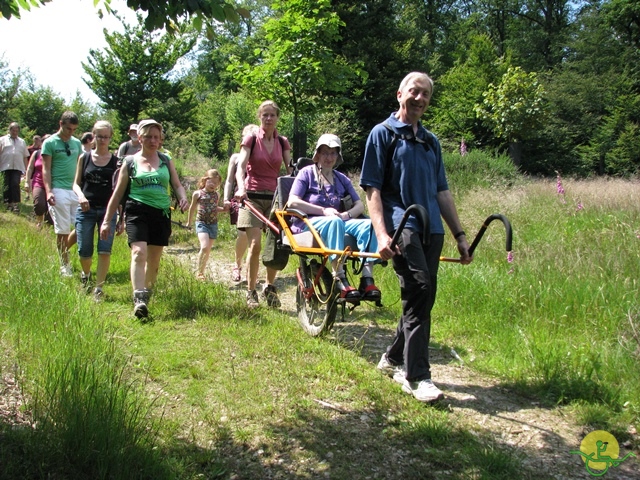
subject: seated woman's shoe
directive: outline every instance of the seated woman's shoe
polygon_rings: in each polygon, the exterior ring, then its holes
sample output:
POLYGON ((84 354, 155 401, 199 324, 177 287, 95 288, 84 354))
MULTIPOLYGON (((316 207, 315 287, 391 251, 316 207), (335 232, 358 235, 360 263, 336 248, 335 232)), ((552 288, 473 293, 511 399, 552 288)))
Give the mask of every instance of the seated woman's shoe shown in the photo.
POLYGON ((376 286, 372 277, 361 277, 360 281, 359 290, 360 295, 363 300, 377 300, 381 298, 381 292, 376 286))
POLYGON ((340 298, 346 301, 351 302, 358 302, 361 298, 360 292, 353 287, 349 285, 345 278, 336 277, 336 284, 340 291, 340 298))

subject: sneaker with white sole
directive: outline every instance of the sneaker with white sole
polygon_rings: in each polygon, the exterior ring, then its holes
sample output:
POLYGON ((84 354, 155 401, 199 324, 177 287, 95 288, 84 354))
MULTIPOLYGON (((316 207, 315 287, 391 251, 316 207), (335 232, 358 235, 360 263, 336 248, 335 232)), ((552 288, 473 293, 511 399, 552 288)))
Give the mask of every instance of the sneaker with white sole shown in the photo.
POLYGON ((149 316, 148 304, 150 295, 148 289, 144 289, 140 290, 135 290, 133 299, 134 303, 134 314, 137 318, 141 319, 146 318, 149 316))
POLYGON ((277 290, 275 286, 271 284, 267 284, 263 290, 262 295, 266 301, 268 306, 274 308, 278 308, 282 305, 278 297, 277 290))
POLYGON ((91 279, 91 273, 87 274, 83 272, 81 272, 81 280, 82 288, 88 292, 90 291, 90 287, 91 287, 90 283, 91 279))
MULTIPOLYGON (((434 385, 431 379, 425 379, 413 382, 406 380, 403 375, 402 380, 404 382, 399 382, 402 386, 403 391, 414 396, 418 401, 428 403, 436 402, 444 397, 444 395, 442 391, 434 385)), ((400 376, 398 375, 394 375, 394 380, 400 380, 395 378, 400 376)))
POLYGON ((96 287, 93 292, 93 300, 97 303, 98 303, 102 302, 104 298, 104 294, 102 289, 98 287, 96 287))
POLYGON ((399 365, 395 365, 389 362, 386 353, 383 353, 381 358, 376 367, 379 371, 388 376, 393 377, 396 373, 401 372, 404 378, 404 364, 399 365))
POLYGON ((63 264, 60 268, 60 273, 62 277, 72 277, 73 273, 72 268, 70 264, 63 264))
POLYGON ((254 288, 254 290, 251 290, 247 291, 246 298, 247 307, 252 308, 258 307, 259 305, 259 301, 257 292, 254 288))

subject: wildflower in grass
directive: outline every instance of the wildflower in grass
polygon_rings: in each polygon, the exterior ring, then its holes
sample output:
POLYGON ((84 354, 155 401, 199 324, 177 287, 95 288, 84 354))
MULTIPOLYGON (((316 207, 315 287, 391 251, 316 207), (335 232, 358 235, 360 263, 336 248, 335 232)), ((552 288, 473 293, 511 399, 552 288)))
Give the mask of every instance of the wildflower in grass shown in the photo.
POLYGON ((584 207, 580 200, 577 201, 576 211, 580 211, 583 210, 584 207))
POLYGON ((463 137, 460 146, 460 154, 461 156, 465 156, 467 153, 467 147, 463 137))
POLYGON ((556 186, 558 195, 561 195, 562 203, 566 203, 565 196, 564 198, 565 192, 565 191, 562 184, 562 179, 559 173, 557 171, 557 181, 556 186))
POLYGON ((561 177, 558 173, 557 178, 557 193, 560 195, 564 195, 565 193, 563 186, 561 177))
MULTIPOLYGON (((507 262, 509 263, 513 263, 514 259, 514 256, 513 251, 509 251, 507 255, 507 262)), ((510 274, 514 273, 514 267, 512 266, 510 270, 506 273, 510 274)))

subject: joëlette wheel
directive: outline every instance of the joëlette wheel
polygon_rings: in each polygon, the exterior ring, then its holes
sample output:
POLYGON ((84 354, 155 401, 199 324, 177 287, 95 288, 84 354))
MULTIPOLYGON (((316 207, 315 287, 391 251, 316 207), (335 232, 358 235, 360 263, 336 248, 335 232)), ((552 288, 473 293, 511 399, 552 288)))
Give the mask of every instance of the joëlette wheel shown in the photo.
MULTIPOLYGON (((296 293, 296 302, 299 322, 304 330, 313 337, 322 335, 330 330, 335 320, 338 305, 336 301, 338 296, 337 290, 333 288, 333 279, 329 270, 325 268, 322 273, 317 285, 315 287, 312 294, 307 297, 299 284, 296 293)), ((299 271, 304 284, 305 289, 311 288, 315 275, 321 266, 313 259, 309 262, 300 256, 300 264, 299 271)))

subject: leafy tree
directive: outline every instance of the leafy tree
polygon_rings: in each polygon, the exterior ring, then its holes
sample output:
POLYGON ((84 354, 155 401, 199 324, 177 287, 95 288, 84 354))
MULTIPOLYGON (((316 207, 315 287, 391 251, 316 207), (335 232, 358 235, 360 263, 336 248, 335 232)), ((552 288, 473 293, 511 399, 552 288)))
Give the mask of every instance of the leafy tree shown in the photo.
MULTIPOLYGON (((519 67, 509 67, 499 85, 490 84, 487 90, 483 95, 484 101, 476 106, 476 114, 491 126, 497 137, 502 138, 511 144, 517 143, 533 136, 535 132, 542 127, 545 113, 543 100, 544 90, 537 77, 535 72, 527 73, 519 67)), ((512 151, 512 158, 516 165, 520 165, 521 159, 516 151, 512 151)))
POLYGON ((606 23, 612 27, 619 35, 620 40, 625 44, 631 46, 635 46, 636 49, 640 48, 640 4, 634 0, 612 0, 603 3, 602 10, 602 15, 606 23))
POLYGON ((62 97, 56 93, 49 87, 38 87, 31 84, 28 88, 20 91, 15 100, 14 106, 11 110, 11 116, 35 134, 41 135, 54 133, 58 130, 60 117, 67 108, 62 97))
POLYGON ((497 49, 487 34, 478 34, 470 37, 466 46, 467 51, 464 57, 439 78, 435 86, 431 107, 427 112, 429 124, 437 126, 437 133, 441 140, 448 139, 458 142, 463 138, 468 145, 487 145, 493 138, 489 131, 484 127, 475 114, 474 107, 483 101, 483 94, 491 83, 498 81, 501 75, 506 68, 497 56, 497 49))
POLYGON ((617 29, 613 24, 619 19, 618 12, 613 17, 607 13, 610 6, 619 2, 606 2, 601 6, 595 3, 582 10, 576 20, 576 35, 567 45, 567 60, 547 76, 545 84, 549 106, 549 114, 541 140, 534 149, 525 146, 529 171, 547 173, 557 170, 583 174, 630 174, 640 167, 631 134, 640 122, 638 104, 640 97, 640 53, 631 38, 617 29))
POLYGON ((573 33, 572 24, 575 14, 574 6, 580 3, 569 0, 524 0, 517 6, 517 10, 513 12, 519 20, 511 36, 510 46, 516 53, 521 65, 529 70, 538 70, 549 69, 561 63, 565 55, 565 46, 569 38, 573 33))
MULTIPOLYGON (((157 29, 165 29, 171 32, 179 30, 178 24, 189 20, 200 30, 205 23, 209 35, 214 36, 214 21, 222 22, 227 21, 238 22, 240 18, 250 16, 246 8, 238 7, 231 1, 217 0, 169 0, 154 2, 147 0, 127 0, 127 5, 133 10, 146 12, 144 23, 145 28, 150 31, 157 29)), ((0 16, 8 19, 14 16, 20 19, 21 9, 28 10, 32 7, 39 7, 46 4, 51 0, 0 0, 0 16)), ((110 0, 94 0, 94 5, 98 6, 101 2, 107 12, 111 13, 110 0)), ((101 8, 97 13, 102 14, 101 8)))
POLYGON ((225 108, 225 94, 221 91, 216 91, 208 96, 198 105, 195 116, 197 128, 195 133, 192 136, 192 140, 199 152, 209 157, 215 157, 223 158, 226 154, 226 146, 221 149, 221 144, 228 129, 226 123, 224 112, 225 108))
MULTIPOLYGON (((458 44, 461 40, 458 26, 467 14, 464 10, 464 3, 457 0, 404 0, 394 2, 393 5, 398 17, 397 32, 407 32, 411 38, 412 62, 416 61, 415 56, 426 59, 438 58, 438 62, 447 67, 451 67, 455 60, 454 53, 458 44)), ((429 68, 430 73, 434 73, 433 68, 429 68)))
MULTIPOLYGON (((10 119, 9 110, 14 106, 16 97, 19 91, 21 83, 21 71, 13 72, 8 66, 3 57, 0 57, 0 118, 6 119, 10 119)), ((0 128, 4 128, 6 126, 0 126, 0 128)))
POLYGON ((76 92, 76 96, 72 101, 68 108, 77 114, 79 119, 79 125, 77 131, 80 135, 84 132, 91 131, 96 121, 104 118, 99 113, 96 107, 82 98, 79 92, 76 92))
POLYGON ((257 124, 256 111, 256 100, 245 91, 240 91, 229 94, 226 99, 225 106, 225 116, 229 131, 228 144, 232 144, 237 151, 236 145, 240 144, 242 129, 249 124, 257 124))
POLYGON ((219 26, 214 37, 206 39, 199 43, 198 47, 196 68, 191 72, 196 93, 199 97, 202 93, 207 94, 220 86, 227 91, 238 90, 239 84, 235 79, 232 72, 227 69, 232 58, 238 58, 252 64, 256 56, 254 52, 263 43, 264 33, 259 27, 274 14, 270 8, 271 0, 247 0, 245 4, 247 8, 251 10, 251 16, 242 19, 237 23, 228 22, 219 26))
POLYGON ((485 29, 495 45, 499 56, 505 55, 509 49, 509 44, 512 39, 517 38, 517 32, 514 32, 516 24, 515 20, 516 14, 519 10, 519 4, 520 0, 484 0, 479 3, 478 7, 471 16, 476 26, 480 26, 479 30, 485 29))
MULTIPOLYGON (((91 49, 87 62, 82 65, 89 78, 83 80, 102 101, 101 107, 116 111, 121 129, 138 120, 145 110, 152 109, 163 114, 157 120, 171 119, 172 112, 158 108, 163 104, 171 104, 183 95, 183 86, 180 80, 173 80, 170 75, 178 60, 191 50, 195 42, 194 37, 170 36, 166 34, 149 33, 140 25, 134 26, 126 25, 124 33, 103 31, 108 47, 103 51, 91 49)), ((183 117, 178 122, 185 122, 183 117)), ((138 16, 139 23, 142 17, 138 16)))
POLYGON ((274 99, 285 109, 293 112, 294 122, 294 157, 301 156, 305 149, 296 141, 301 116, 324 109, 330 102, 339 103, 339 96, 347 92, 352 81, 358 73, 358 69, 350 65, 332 50, 332 43, 339 39, 339 29, 342 24, 337 14, 333 11, 329 0, 277 0, 273 6, 277 16, 268 20, 264 25, 265 39, 258 62, 253 66, 237 58, 230 67, 237 81, 257 96, 274 99))
POLYGON ((405 74, 413 70, 427 70, 427 56, 413 54, 417 42, 408 29, 402 30, 397 20, 400 14, 405 13, 395 0, 365 0, 361 2, 355 2, 348 0, 334 0, 333 5, 343 24, 340 30, 340 37, 336 40, 334 50, 351 64, 361 64, 361 77, 355 80, 346 108, 357 112, 350 128, 359 133, 361 154, 369 131, 373 126, 386 118, 397 106, 396 93, 398 85, 405 74))

